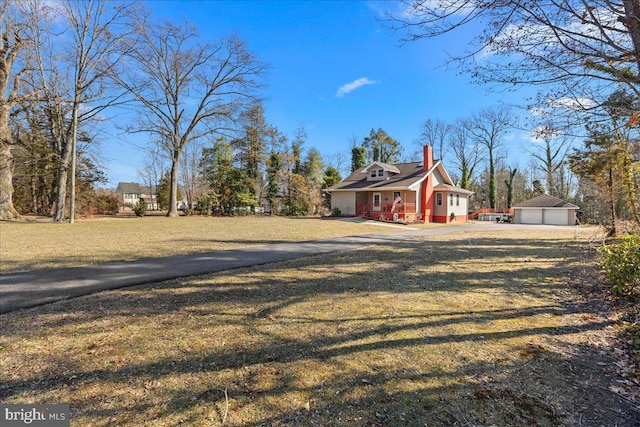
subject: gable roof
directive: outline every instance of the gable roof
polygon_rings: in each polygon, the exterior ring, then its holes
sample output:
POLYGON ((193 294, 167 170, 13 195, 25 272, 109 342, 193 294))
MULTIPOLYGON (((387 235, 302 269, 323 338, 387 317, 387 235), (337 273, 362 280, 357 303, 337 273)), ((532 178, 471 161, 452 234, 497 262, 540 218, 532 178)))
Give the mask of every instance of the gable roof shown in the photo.
POLYGON ((391 166, 398 170, 398 173, 380 181, 368 181, 366 172, 373 164, 382 164, 379 162, 375 162, 365 168, 361 168, 355 171, 345 179, 339 183, 323 190, 327 192, 366 191, 389 191, 410 190, 414 191, 418 190, 418 185, 437 169, 444 182, 438 185, 447 185, 446 191, 454 191, 461 194, 472 194, 472 193, 454 186, 452 180, 439 159, 428 171, 423 170, 423 162, 400 163, 386 166, 391 166))
POLYGON ((395 164, 393 167, 399 171, 387 179, 379 181, 367 181, 366 171, 369 167, 378 162, 375 162, 365 168, 361 168, 353 172, 344 180, 324 190, 328 192, 337 191, 377 190, 393 190, 407 189, 412 185, 424 179, 427 175, 429 171, 424 171, 418 162, 395 164))
POLYGON ((124 192, 122 193, 133 194, 142 194, 143 192, 141 186, 137 183, 132 183, 120 182, 118 185, 117 190, 124 192))
POLYGON ((400 169, 394 165, 380 162, 378 161, 374 161, 374 162, 362 169, 362 173, 368 173, 369 169, 376 165, 384 170, 393 172, 397 174, 400 173, 400 169))
POLYGON ((511 206, 514 208, 558 208, 579 209, 579 207, 573 204, 547 194, 543 194, 534 198, 518 204, 511 206))

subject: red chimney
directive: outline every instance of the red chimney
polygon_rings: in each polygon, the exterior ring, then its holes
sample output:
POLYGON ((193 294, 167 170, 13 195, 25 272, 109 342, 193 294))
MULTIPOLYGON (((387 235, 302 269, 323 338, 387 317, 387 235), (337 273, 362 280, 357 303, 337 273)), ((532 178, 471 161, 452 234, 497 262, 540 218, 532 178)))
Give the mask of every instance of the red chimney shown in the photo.
POLYGON ((433 165, 434 164, 433 159, 433 150, 432 146, 424 145, 423 150, 423 169, 425 170, 429 170, 433 165))
MULTIPOLYGON (((424 222, 433 222, 434 199, 433 184, 433 180, 432 176, 428 176, 423 183, 421 194, 421 202, 422 218, 424 222)), ((433 150, 431 146, 425 145, 423 149, 424 158, 423 163, 423 170, 427 171, 433 167, 433 150)))

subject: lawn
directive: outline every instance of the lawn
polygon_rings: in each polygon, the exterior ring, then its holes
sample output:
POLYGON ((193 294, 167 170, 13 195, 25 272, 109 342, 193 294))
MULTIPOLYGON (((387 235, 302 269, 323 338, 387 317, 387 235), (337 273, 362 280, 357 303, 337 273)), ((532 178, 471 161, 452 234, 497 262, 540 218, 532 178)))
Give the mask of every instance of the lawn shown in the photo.
POLYGON ((6 403, 70 403, 73 425, 208 426, 473 426, 635 425, 634 413, 622 410, 623 404, 608 388, 600 351, 611 332, 608 319, 576 296, 567 281, 592 267, 585 241, 594 234, 592 230, 545 232, 515 230, 452 235, 366 248, 346 253, 318 256, 270 265, 111 291, 2 315, 3 332, 0 341, 0 400, 6 403))
POLYGON ((231 249, 260 244, 318 239, 342 236, 392 231, 395 229, 360 223, 318 218, 292 218, 263 216, 233 217, 180 217, 176 218, 156 217, 136 218, 132 217, 77 221, 73 224, 45 222, 0 222, 0 271, 28 270, 55 267, 67 267, 114 261, 231 249))

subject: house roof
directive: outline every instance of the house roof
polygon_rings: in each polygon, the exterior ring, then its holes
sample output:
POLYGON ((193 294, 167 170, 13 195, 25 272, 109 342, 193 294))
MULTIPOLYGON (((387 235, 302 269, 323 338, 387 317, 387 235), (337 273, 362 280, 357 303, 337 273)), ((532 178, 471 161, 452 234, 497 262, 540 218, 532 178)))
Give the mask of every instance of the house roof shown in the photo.
POLYGON ((452 185, 441 183, 440 183, 433 187, 435 191, 446 191, 453 192, 461 194, 466 194, 470 195, 475 193, 474 192, 457 187, 452 185))
POLYGON ((518 204, 513 205, 513 208, 560 208, 575 209, 579 209, 579 207, 573 204, 547 194, 543 194, 534 198, 518 204))
POLYGON ((442 185, 447 185, 446 190, 464 194, 471 193, 466 190, 453 186, 453 182, 444 167, 440 161, 436 161, 434 165, 429 170, 425 171, 422 166, 422 162, 403 163, 391 165, 382 164, 379 162, 375 162, 365 168, 361 168, 355 171, 345 179, 339 183, 325 189, 326 192, 363 191, 377 191, 417 190, 415 186, 423 181, 428 175, 432 174, 434 170, 438 169, 442 178, 447 183, 442 185), (366 171, 375 164, 390 166, 399 171, 385 180, 377 181, 371 181, 367 180, 366 171))
POLYGON ((118 185, 117 189, 123 192, 123 193, 132 194, 142 194, 143 192, 141 186, 137 183, 132 183, 120 182, 118 185))
POLYGON ((384 163, 378 161, 374 161, 374 162, 367 166, 360 171, 363 173, 367 173, 369 169, 376 165, 381 168, 388 171, 391 171, 397 174, 401 172, 399 168, 395 165, 384 163))

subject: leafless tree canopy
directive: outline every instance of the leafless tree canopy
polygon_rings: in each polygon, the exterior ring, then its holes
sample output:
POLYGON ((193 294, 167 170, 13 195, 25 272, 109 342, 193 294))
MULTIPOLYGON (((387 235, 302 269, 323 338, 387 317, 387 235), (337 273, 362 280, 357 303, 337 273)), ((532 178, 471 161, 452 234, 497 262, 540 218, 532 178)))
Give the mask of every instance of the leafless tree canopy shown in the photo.
POLYGON ((161 24, 149 23, 141 16, 134 24, 137 29, 137 37, 131 39, 128 47, 127 58, 116 77, 119 83, 126 88, 141 108, 138 122, 129 130, 155 135, 171 158, 171 195, 169 215, 176 216, 178 168, 181 154, 188 143, 220 130, 233 120, 240 109, 254 98, 254 90, 260 85, 259 78, 265 69, 265 65, 256 59, 242 40, 232 36, 218 42, 205 42, 200 39, 196 28, 186 22, 180 26, 167 22, 161 24))
POLYGON ((416 0, 403 2, 406 7, 402 14, 389 13, 387 23, 404 34, 403 40, 408 41, 439 36, 473 22, 480 30, 470 42, 468 51, 454 53, 454 60, 473 75, 477 81, 514 85, 554 85, 549 97, 557 103, 569 98, 575 108, 590 109, 607 98, 612 86, 621 85, 640 96, 640 3, 636 0, 562 0, 515 1, 503 0, 416 0))

